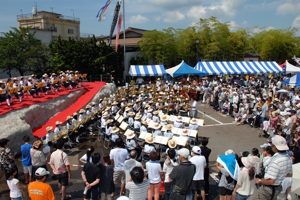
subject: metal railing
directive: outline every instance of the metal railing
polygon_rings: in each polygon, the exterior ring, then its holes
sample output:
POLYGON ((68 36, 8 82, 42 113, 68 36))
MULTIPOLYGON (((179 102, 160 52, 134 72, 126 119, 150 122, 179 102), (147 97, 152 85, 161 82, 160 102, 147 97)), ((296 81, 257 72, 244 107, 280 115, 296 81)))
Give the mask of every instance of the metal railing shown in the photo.
MULTIPOLYGON (((59 15, 55 15, 57 18, 67 20, 80 22, 80 18, 73 17, 69 16, 59 15)), ((41 16, 42 16, 44 15, 40 15, 36 14, 38 15, 32 15, 34 14, 31 13, 27 14, 17 15, 17 19, 33 18, 41 16)))

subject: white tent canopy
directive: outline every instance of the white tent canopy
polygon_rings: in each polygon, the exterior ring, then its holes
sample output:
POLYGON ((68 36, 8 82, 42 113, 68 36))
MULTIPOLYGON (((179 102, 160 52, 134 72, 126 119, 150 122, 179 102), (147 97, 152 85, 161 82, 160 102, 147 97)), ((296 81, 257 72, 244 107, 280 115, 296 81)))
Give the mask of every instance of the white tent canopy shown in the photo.
POLYGON ((300 72, 300 68, 295 66, 291 64, 287 61, 285 62, 286 68, 286 74, 291 73, 300 72))

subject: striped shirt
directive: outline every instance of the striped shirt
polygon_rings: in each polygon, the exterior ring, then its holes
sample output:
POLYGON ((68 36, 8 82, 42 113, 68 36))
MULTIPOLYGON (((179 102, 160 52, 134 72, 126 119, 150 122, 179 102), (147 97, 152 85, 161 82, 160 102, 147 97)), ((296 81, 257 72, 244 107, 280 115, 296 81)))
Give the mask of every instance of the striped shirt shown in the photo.
POLYGON ((150 186, 149 180, 145 180, 140 184, 135 184, 133 181, 129 182, 126 183, 126 189, 128 189, 130 191, 129 196, 130 199, 133 200, 143 200, 147 199, 148 191, 148 189, 150 186))
POLYGON ((264 178, 267 179, 275 179, 275 183, 274 184, 275 186, 280 185, 288 173, 292 174, 292 161, 290 157, 289 157, 287 153, 275 153, 271 159, 270 163, 266 168, 266 170, 264 178))

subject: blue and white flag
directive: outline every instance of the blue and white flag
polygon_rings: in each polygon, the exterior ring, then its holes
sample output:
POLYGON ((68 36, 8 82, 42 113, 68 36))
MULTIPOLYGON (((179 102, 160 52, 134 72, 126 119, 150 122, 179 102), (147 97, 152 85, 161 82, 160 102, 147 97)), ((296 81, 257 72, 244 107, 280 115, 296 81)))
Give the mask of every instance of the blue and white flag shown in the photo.
POLYGON ((236 180, 238 179, 238 177, 240 170, 239 166, 236 160, 235 154, 231 154, 227 155, 222 155, 217 158, 217 162, 221 164, 228 172, 233 179, 236 180))

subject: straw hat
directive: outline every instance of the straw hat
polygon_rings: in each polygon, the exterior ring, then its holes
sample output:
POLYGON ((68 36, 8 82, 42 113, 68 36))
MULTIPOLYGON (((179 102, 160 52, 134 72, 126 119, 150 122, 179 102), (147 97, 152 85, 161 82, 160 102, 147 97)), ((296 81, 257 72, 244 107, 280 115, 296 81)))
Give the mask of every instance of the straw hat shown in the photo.
POLYGON ((51 132, 53 128, 53 126, 48 126, 47 128, 46 126, 46 131, 49 132, 51 132))
POLYGON ((114 105, 118 105, 118 102, 115 101, 111 104, 114 105))
POLYGON ((132 110, 128 107, 126 107, 125 110, 125 112, 132 110))
POLYGON ((160 113, 158 111, 154 111, 153 114, 154 115, 158 115, 160 113))
POLYGON ((78 112, 81 114, 85 113, 85 111, 86 110, 82 109, 78 112))
POLYGON ((99 103, 100 102, 104 99, 99 99, 99 103))
POLYGON ((67 121, 71 119, 73 119, 72 116, 67 116, 67 121))
POLYGON ((134 131, 130 131, 130 133, 126 135, 127 140, 128 139, 131 139, 135 137, 135 135, 134 131))
POLYGON ((59 121, 56 121, 55 125, 59 125, 63 123, 59 121))
POLYGON ((109 116, 107 115, 109 114, 105 113, 101 116, 105 118, 109 116))
POLYGON ((194 118, 190 121, 190 124, 197 124, 198 122, 198 120, 194 118))
POLYGON ((169 124, 165 126, 166 129, 171 131, 174 127, 172 124, 169 124))
POLYGON ((159 123, 155 123, 152 128, 156 130, 160 129, 161 128, 161 124, 159 123))
POLYGON ((76 113, 77 112, 73 113, 73 117, 79 115, 76 113))
POLYGON ((96 102, 92 102, 92 106, 96 105, 96 102))
POLYGON ((38 140, 33 143, 33 147, 38 148, 39 148, 39 146, 43 143, 39 140, 38 140))
POLYGON ((160 119, 162 120, 160 121, 168 121, 169 119, 169 115, 162 115, 160 119))
POLYGON ((148 126, 148 122, 146 121, 142 121, 141 123, 146 126, 148 126))
POLYGON ((33 79, 30 77, 29 76, 28 81, 33 79))
POLYGON ((181 134, 181 135, 185 136, 189 135, 189 130, 187 129, 182 129, 181 134))
POLYGON ((116 127, 113 127, 110 132, 112 133, 116 133, 119 132, 120 129, 116 127))
POLYGON ((0 80, 0 84, 3 84, 4 82, 0 80))
POLYGON ((108 121, 107 119, 106 125, 113 122, 112 118, 111 120, 110 118, 108 121))
POLYGON ((56 74, 54 73, 52 73, 52 76, 56 76, 56 74))
POLYGON ((86 109, 90 109, 91 107, 92 106, 88 105, 87 104, 86 109))
POLYGON ((176 121, 181 122, 183 121, 183 118, 180 116, 179 115, 176 119, 176 121))
POLYGON ((14 79, 13 77, 13 81, 17 81, 19 80, 15 77, 14 79))
POLYGON ((154 142, 154 137, 149 137, 145 139, 145 142, 151 144, 155 143, 154 142))
POLYGON ((43 78, 48 77, 48 76, 49 75, 45 74, 42 76, 43 78))
POLYGON ((177 141, 173 139, 172 139, 168 141, 168 144, 169 148, 176 148, 177 144, 177 141))
POLYGON ((134 119, 134 120, 138 120, 142 118, 142 115, 137 114, 134 119))
POLYGON ((152 112, 153 110, 151 107, 149 110, 148 108, 148 112, 152 112))
POLYGON ((128 103, 127 106, 129 107, 133 105, 132 103, 128 103))
POLYGON ((136 114, 134 112, 130 112, 129 111, 128 116, 134 116, 136 114))

